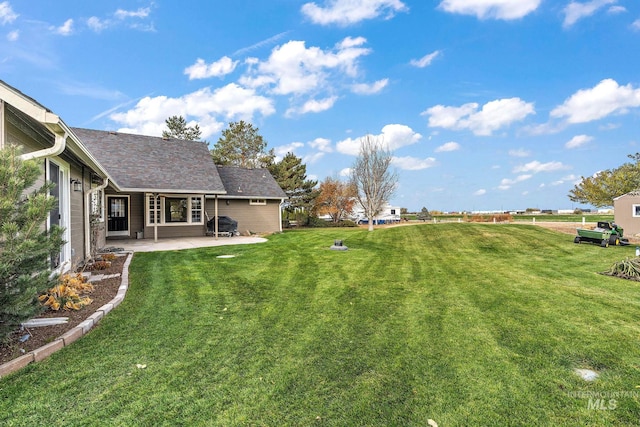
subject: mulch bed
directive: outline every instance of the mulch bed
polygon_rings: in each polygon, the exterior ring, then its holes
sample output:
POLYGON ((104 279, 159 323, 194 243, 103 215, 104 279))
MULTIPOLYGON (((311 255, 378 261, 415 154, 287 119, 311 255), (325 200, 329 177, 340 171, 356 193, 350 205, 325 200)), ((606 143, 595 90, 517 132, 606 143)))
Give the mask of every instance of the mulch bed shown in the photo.
MULTIPOLYGON (((88 305, 76 311, 69 311, 61 310, 57 311, 49 310, 43 312, 36 318, 69 317, 68 323, 61 325, 32 328, 28 329, 32 336, 26 341, 21 343, 20 338, 25 335, 26 331, 17 331, 10 335, 8 343, 0 343, 0 365, 51 342, 83 321, 101 307, 112 300, 116 295, 121 282, 121 275, 120 277, 94 282, 94 291, 87 295, 94 301, 88 305)), ((91 272, 95 275, 100 274, 112 274, 121 273, 127 256, 118 256, 107 269, 91 272)))

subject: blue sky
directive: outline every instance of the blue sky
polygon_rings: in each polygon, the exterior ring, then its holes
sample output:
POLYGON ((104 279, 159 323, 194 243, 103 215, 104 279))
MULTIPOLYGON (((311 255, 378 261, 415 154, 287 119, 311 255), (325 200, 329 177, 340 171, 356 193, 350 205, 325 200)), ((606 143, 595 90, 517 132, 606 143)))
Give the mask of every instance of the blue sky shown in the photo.
POLYGON ((318 179, 344 176, 354 161, 359 139, 370 133, 392 148, 400 181, 392 203, 413 210, 459 210, 568 209, 580 207, 568 200, 567 193, 582 176, 590 176, 600 170, 619 166, 640 149, 640 3, 635 0, 379 0, 162 1, 0 0, 0 78, 54 111, 70 126, 160 135, 167 117, 178 114, 201 126, 203 137, 213 145, 230 121, 247 120, 254 124, 280 157, 291 150, 305 161, 309 175, 318 179))

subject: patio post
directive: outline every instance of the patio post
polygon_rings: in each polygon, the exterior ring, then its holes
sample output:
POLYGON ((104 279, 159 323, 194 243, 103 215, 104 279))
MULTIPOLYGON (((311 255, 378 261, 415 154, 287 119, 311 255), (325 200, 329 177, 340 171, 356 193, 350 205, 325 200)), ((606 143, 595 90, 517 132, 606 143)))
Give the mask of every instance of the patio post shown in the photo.
POLYGON ((218 238, 219 223, 218 222, 218 195, 215 196, 214 211, 214 219, 215 217, 214 224, 214 232, 215 240, 219 239, 218 238))

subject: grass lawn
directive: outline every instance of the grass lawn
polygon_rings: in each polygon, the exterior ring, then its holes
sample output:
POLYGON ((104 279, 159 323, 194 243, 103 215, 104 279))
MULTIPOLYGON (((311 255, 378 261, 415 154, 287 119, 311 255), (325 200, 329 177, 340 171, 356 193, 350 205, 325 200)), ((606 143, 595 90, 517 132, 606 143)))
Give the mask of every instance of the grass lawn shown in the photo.
POLYGON ((46 360, 0 380, 0 425, 239 426, 426 426, 429 418, 440 426, 509 425, 577 426, 636 425, 640 422, 640 284, 596 274, 618 260, 634 255, 635 247, 609 247, 572 243, 573 237, 527 225, 457 224, 427 224, 378 230, 372 233, 359 229, 327 229, 289 232, 273 236, 264 244, 136 254, 131 265, 131 285, 126 300, 90 334, 46 360), (586 382, 573 373, 574 368, 593 368, 601 374, 595 382, 586 382), (327 250, 338 237, 351 249, 345 252, 327 250), (234 254, 236 258, 216 259, 221 254, 234 254))

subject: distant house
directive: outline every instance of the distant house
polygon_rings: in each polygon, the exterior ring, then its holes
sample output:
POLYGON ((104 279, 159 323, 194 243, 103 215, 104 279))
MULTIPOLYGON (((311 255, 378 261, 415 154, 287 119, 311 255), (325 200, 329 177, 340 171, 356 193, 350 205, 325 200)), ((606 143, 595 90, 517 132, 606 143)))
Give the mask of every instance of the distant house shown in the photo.
POLYGON ((239 232, 267 233, 281 231, 280 207, 287 196, 266 169, 249 169, 215 166, 206 143, 69 127, 48 109, 16 89, 0 81, 0 148, 10 144, 21 145, 26 152, 23 157, 41 159, 43 171, 42 181, 49 180, 57 184, 53 194, 58 200, 58 207, 51 214, 46 227, 58 224, 65 228, 65 243, 58 264, 66 269, 72 260, 82 260, 91 254, 91 238, 97 236, 94 247, 105 246, 107 239, 189 237, 206 235, 209 219, 216 235, 216 217, 229 216, 238 221, 239 232), (91 232, 92 223, 98 233, 91 232))
POLYGON ((631 236, 640 234, 640 191, 633 191, 620 196, 614 199, 614 222, 624 229, 624 234, 627 236, 631 236))

